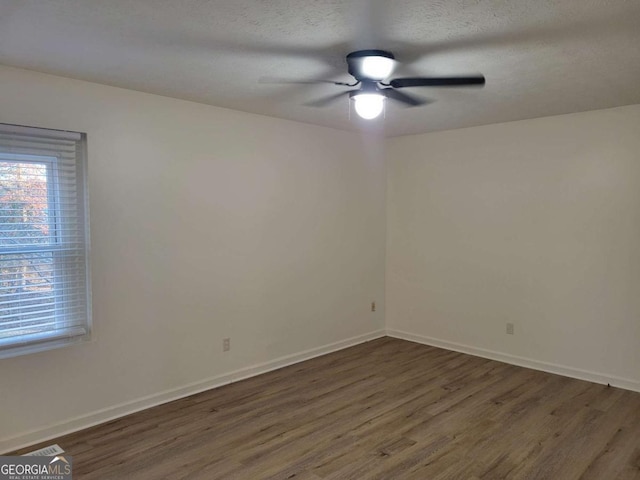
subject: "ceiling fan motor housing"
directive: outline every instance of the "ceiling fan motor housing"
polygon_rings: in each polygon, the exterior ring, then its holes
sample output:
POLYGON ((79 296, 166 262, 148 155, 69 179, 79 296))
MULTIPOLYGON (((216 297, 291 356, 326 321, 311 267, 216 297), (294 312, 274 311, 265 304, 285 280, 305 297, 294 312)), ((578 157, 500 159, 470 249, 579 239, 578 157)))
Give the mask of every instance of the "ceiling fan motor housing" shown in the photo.
POLYGON ((348 66, 348 71, 357 81, 378 81, 383 79, 376 79, 364 73, 362 68, 364 60, 371 57, 386 58, 391 60, 395 60, 394 55, 390 52, 382 50, 368 49, 370 50, 360 50, 349 53, 346 58, 348 66))

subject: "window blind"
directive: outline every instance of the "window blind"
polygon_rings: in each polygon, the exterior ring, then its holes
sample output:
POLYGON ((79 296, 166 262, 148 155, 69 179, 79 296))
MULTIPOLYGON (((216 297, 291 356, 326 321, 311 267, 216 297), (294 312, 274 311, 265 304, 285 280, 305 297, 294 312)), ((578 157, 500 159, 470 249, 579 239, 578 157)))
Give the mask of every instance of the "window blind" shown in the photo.
POLYGON ((0 124, 0 358, 61 346, 87 338, 90 333, 90 294, 88 268, 88 223, 86 185, 86 135, 79 133, 0 124))

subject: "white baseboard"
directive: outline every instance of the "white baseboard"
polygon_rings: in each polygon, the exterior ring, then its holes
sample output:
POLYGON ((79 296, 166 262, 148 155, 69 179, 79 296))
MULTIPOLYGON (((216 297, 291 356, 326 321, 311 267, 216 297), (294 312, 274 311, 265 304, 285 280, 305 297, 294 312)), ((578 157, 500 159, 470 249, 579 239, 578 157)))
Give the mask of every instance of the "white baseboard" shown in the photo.
POLYGON ((640 392, 640 382, 633 380, 595 372, 545 362, 495 351, 447 341, 425 336, 387 328, 386 332, 388 336, 472 355, 532 369, 606 385, 606 384, 628 390, 640 392))
POLYGON ((384 329, 372 332, 293 354, 281 357, 271 361, 257 364, 173 389, 161 392, 99 410, 39 429, 14 436, 0 439, 0 452, 6 453, 55 438, 119 418, 146 409, 215 388, 281 368, 385 336, 384 329))

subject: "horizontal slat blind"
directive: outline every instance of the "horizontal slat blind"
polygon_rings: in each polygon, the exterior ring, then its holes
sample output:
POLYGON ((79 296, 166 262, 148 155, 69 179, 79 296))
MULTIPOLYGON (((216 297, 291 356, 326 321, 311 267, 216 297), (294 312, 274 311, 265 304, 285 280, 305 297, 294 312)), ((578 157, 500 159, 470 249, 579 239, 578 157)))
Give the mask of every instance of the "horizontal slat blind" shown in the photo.
POLYGON ((90 329, 90 304, 87 250, 88 241, 85 184, 85 138, 83 134, 0 124, 0 356, 8 356, 67 343, 87 336, 90 329))

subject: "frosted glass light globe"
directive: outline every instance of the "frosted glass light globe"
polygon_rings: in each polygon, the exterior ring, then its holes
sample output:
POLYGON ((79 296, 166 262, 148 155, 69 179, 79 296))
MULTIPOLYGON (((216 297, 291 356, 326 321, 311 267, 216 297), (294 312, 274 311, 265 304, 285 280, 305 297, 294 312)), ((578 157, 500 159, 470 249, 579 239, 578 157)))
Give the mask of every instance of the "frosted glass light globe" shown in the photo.
POLYGON ((355 104, 355 111, 362 119, 373 119, 379 116, 382 112, 384 108, 384 96, 377 94, 361 94, 353 97, 355 104))
POLYGON ((369 56, 363 58, 360 69, 362 74, 363 74, 368 78, 375 80, 382 80, 388 78, 392 73, 394 66, 394 61, 393 59, 381 56, 369 56))

